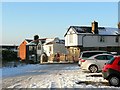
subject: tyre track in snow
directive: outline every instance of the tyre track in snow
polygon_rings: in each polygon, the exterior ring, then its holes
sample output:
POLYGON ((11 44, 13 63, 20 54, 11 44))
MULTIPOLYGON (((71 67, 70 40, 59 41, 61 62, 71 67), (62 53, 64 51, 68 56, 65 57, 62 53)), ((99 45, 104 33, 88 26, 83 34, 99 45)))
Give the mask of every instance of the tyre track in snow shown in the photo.
MULTIPOLYGON (((104 81, 102 77, 101 78, 91 77, 87 77, 85 76, 89 74, 87 73, 85 73, 81 71, 77 65, 72 64, 68 65, 70 64, 67 64, 63 65, 65 64, 60 65, 56 64, 58 65, 45 65, 45 67, 43 68, 38 68, 31 70, 27 71, 28 73, 24 75, 24 74, 19 76, 13 77, 3 78, 3 88, 52 88, 50 89, 59 88, 89 88, 96 87, 94 88, 98 87, 98 85, 94 86, 96 85, 88 84, 89 85, 83 84, 79 84, 79 85, 74 82, 78 81, 82 81, 80 80, 84 81, 88 80, 96 82, 103 81, 104 81)), ((104 85, 100 85, 100 87, 102 86, 104 85)))
POLYGON ((10 77, 7 77, 2 79, 3 83, 2 81, 2 87, 5 88, 23 88, 38 87, 42 87, 46 86, 46 81, 48 84, 47 88, 48 87, 51 87, 52 84, 56 84, 54 86, 58 87, 62 87, 61 86, 59 78, 59 74, 61 70, 67 70, 70 65, 66 64, 61 65, 57 64, 55 65, 43 65, 42 69, 41 67, 40 69, 39 67, 32 70, 30 70, 26 71, 26 73, 24 72, 19 75, 17 75, 13 77, 14 76, 10 77), (37 77, 38 79, 38 80, 36 79, 37 77), (39 86, 36 85, 40 84, 39 85, 39 86))

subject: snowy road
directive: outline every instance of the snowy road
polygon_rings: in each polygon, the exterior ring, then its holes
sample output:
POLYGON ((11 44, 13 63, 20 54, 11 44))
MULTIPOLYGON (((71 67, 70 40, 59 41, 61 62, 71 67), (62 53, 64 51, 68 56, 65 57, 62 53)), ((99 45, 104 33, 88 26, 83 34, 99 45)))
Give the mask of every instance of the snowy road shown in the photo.
MULTIPOLYGON (((2 79, 2 87, 5 88, 115 88, 113 87, 108 86, 107 81, 105 80, 101 77, 89 77, 89 73, 82 72, 78 66, 76 65, 78 64, 57 64, 41 65, 38 64, 34 65, 27 65, 14 68, 3 68, 2 71, 3 78, 2 79), (88 83, 83 83, 77 84, 75 83, 79 81, 84 81, 88 83)), ((100 74, 102 73, 97 73, 100 74)), ((118 87, 117 88, 118 90, 118 87)))

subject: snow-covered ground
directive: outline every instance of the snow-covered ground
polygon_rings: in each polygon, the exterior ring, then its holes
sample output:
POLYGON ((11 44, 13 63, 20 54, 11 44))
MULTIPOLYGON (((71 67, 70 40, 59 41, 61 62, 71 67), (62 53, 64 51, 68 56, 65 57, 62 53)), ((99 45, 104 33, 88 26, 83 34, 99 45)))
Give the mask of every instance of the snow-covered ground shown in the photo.
MULTIPOLYGON (((42 65, 37 64, 33 65, 28 65, 22 66, 11 68, 2 68, 2 81, 3 79, 2 86, 4 88, 109 88, 120 89, 120 87, 113 87, 108 85, 108 82, 101 77, 93 77, 89 76, 93 73, 88 73, 82 72, 82 70, 76 65, 78 64, 56 64, 42 65), (81 83, 78 82, 82 82, 83 83, 81 83), (80 83, 79 84, 78 84, 76 83, 80 83)), ((95 75, 101 75, 101 73, 95 73, 95 75)))

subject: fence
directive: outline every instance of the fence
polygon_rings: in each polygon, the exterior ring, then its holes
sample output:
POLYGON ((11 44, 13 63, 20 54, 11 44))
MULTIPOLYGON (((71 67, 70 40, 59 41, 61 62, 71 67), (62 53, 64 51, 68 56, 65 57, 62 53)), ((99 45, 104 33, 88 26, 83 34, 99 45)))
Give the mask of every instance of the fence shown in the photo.
MULTIPOLYGON (((59 61, 72 62, 77 62, 78 61, 78 57, 77 56, 73 56, 68 54, 69 55, 61 54, 60 55, 59 61)), ((52 55, 48 57, 48 61, 51 62, 57 61, 55 57, 55 55, 52 55)))

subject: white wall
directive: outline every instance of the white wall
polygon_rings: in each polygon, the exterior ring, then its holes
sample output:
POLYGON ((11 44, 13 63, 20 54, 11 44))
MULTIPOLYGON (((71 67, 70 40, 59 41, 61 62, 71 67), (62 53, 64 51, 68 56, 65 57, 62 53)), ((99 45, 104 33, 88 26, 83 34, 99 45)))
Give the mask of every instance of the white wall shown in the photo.
POLYGON ((37 46, 37 54, 40 55, 43 53, 43 47, 41 41, 39 41, 39 44, 37 46), (41 47, 39 51, 38 47, 41 47))
POLYGON ((68 31, 66 36, 65 37, 65 46, 76 46, 91 47, 99 47, 114 46, 120 46, 120 35, 119 38, 119 43, 116 43, 115 39, 117 37, 113 35, 111 36, 104 36, 105 38, 105 42, 100 42, 99 40, 100 36, 99 35, 95 35, 90 33, 81 33, 79 34, 75 33, 74 29, 72 28, 70 28, 69 31, 68 31), (73 36, 73 41, 71 44, 70 40, 70 37, 71 33, 73 36))
POLYGON ((77 46, 78 44, 78 36, 71 27, 69 31, 68 31, 66 36, 65 37, 65 46, 77 46), (70 36, 72 34, 73 35, 71 40, 70 36), (71 41, 72 39, 72 43, 71 41))
POLYGON ((47 56, 50 56, 50 54, 54 54, 58 52, 62 54, 67 54, 67 49, 66 49, 64 44, 55 43, 55 44, 44 45, 43 48, 44 46, 44 51, 46 52, 47 56), (49 51, 49 47, 51 47, 51 52, 49 51))
POLYGON ((70 43, 70 39, 69 34, 70 36, 70 31, 72 31, 72 29, 70 29, 65 37, 65 46, 76 46, 91 47, 99 47, 114 46, 120 46, 120 35, 119 38, 119 43, 116 43, 115 38, 116 40, 116 36, 112 35, 114 36, 104 36, 105 38, 105 42, 100 42, 100 36, 99 35, 89 34, 91 33, 87 33, 83 34, 85 33, 78 34, 74 33, 74 29, 72 33, 74 34, 72 34, 73 36, 73 43, 70 43))
POLYGON ((59 52, 61 54, 67 54, 67 49, 66 49, 64 44, 60 44, 56 43, 53 45, 53 53, 55 53, 59 52))
POLYGON ((45 45, 43 46, 44 52, 48 55, 46 56, 50 56, 50 54, 53 54, 53 44, 48 44, 50 45, 45 45), (51 46, 51 51, 49 51, 49 49, 51 46))
POLYGON ((104 36, 105 38, 105 42, 100 42, 99 40, 100 36, 96 36, 92 35, 94 36, 85 36, 83 39, 83 46, 86 47, 100 47, 113 46, 118 46, 119 45, 120 47, 120 36, 119 39, 119 43, 116 43, 115 38, 116 40, 116 36, 104 36))

